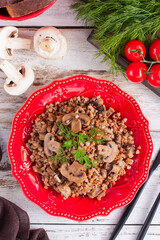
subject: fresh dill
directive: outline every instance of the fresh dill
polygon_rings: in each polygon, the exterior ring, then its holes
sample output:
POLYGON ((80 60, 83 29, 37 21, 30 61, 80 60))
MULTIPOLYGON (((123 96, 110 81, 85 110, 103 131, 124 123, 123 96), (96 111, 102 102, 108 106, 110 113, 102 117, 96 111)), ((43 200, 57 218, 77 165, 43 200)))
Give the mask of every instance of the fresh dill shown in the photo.
POLYGON ((154 41, 160 28, 160 1, 153 0, 147 1, 149 0, 106 0, 108 1, 100 0, 73 0, 76 2, 72 7, 77 14, 77 18, 80 19, 80 18, 88 25, 93 25, 95 28, 93 39, 97 42, 99 46, 99 50, 97 52, 97 57, 105 54, 104 61, 111 60, 106 63, 111 65, 110 69, 113 73, 118 70, 123 70, 122 67, 118 66, 116 62, 119 56, 124 53, 124 48, 128 41, 136 39, 142 41, 147 47, 150 42, 154 41))

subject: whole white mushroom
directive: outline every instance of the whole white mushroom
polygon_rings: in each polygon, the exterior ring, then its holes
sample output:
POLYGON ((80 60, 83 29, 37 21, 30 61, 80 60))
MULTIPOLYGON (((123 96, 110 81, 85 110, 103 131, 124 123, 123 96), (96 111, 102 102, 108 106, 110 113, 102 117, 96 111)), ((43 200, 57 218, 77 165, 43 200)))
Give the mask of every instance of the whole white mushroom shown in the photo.
POLYGON ((34 48, 38 55, 43 58, 48 59, 59 59, 63 57, 66 53, 67 49, 67 42, 65 38, 58 29, 57 29, 53 27, 42 27, 35 33, 34 38, 34 48))
POLYGON ((15 67, 10 63, 8 61, 4 60, 0 65, 0 69, 7 75, 7 78, 4 84, 4 89, 8 94, 13 95, 20 95, 22 94, 30 87, 34 80, 34 73, 32 69, 27 65, 29 64, 22 64, 17 67, 15 67))
POLYGON ((18 37, 18 28, 10 26, 9 27, 5 27, 0 30, 0 58, 5 59, 11 59, 13 57, 13 53, 14 49, 30 49, 31 47, 31 42, 33 42, 29 39, 21 38, 18 37))

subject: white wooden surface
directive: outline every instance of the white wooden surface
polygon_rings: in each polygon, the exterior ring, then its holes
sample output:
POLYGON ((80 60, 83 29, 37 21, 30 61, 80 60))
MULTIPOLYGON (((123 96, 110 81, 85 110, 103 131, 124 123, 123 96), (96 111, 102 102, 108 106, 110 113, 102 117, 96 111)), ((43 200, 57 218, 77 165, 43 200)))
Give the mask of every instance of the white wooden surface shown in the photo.
MULTIPOLYGON (((125 207, 116 210, 106 217, 98 217, 81 223, 62 218, 54 217, 47 214, 36 205, 29 201, 23 194, 17 181, 11 176, 10 165, 7 153, 7 143, 10 131, 12 120, 14 115, 33 91, 43 86, 48 84, 55 79, 60 79, 77 74, 84 74, 99 78, 106 79, 112 81, 135 98, 140 105, 144 114, 150 122, 150 128, 154 146, 154 150, 152 158, 153 161, 160 147, 160 98, 153 93, 141 84, 135 84, 128 81, 120 74, 113 76, 107 72, 108 68, 107 63, 101 63, 102 58, 95 59, 95 53, 96 49, 86 41, 91 29, 83 29, 83 23, 75 21, 75 16, 69 6, 74 2, 71 0, 57 0, 54 6, 44 14, 34 19, 22 22, 8 22, 0 21, 0 26, 12 25, 21 26, 20 31, 20 35, 28 37, 32 37, 36 29, 32 27, 50 25, 57 26, 61 28, 62 33, 66 36, 68 44, 68 51, 64 59, 56 61, 49 61, 39 58, 33 50, 27 51, 20 51, 16 52, 12 61, 14 64, 18 64, 28 62, 35 72, 36 78, 34 84, 26 93, 19 97, 13 97, 6 94, 3 89, 3 84, 5 77, 1 71, 0 74, 0 144, 3 151, 3 157, 0 163, 0 195, 14 202, 28 212, 31 222, 31 227, 36 228, 43 227, 47 230, 50 240, 62 240, 66 239, 75 240, 107 240, 125 209, 125 207)), ((117 239, 118 240, 134 240, 140 229, 160 189, 160 166, 151 178, 144 191, 134 210, 117 239)), ((147 234, 144 240, 160 240, 160 206, 154 218, 147 234)))

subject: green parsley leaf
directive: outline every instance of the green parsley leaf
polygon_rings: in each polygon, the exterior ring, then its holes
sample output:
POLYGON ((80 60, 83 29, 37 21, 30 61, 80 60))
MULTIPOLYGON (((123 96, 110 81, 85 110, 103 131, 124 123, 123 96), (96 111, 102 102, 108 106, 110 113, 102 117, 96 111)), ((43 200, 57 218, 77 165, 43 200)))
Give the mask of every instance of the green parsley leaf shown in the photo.
POLYGON ((86 165, 86 168, 90 167, 92 163, 92 162, 89 157, 84 156, 84 160, 86 165))
POLYGON ((72 152, 72 153, 74 156, 75 160, 77 160, 81 157, 84 157, 86 153, 87 152, 83 151, 80 147, 78 149, 72 152))
POLYGON ((67 149, 72 148, 73 144, 72 140, 68 140, 66 141, 65 141, 63 145, 62 146, 62 147, 67 149))

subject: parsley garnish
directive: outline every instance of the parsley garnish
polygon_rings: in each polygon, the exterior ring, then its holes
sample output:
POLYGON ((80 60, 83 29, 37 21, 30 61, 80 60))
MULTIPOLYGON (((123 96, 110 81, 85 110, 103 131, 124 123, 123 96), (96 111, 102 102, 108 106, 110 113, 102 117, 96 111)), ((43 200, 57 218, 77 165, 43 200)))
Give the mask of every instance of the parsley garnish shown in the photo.
POLYGON ((71 153, 74 155, 74 159, 79 161, 81 164, 85 163, 86 167, 87 168, 91 166, 91 165, 95 167, 96 167, 95 163, 97 160, 92 161, 89 157, 86 156, 86 152, 79 147, 77 147, 79 148, 71 153))
POLYGON ((68 127, 64 125, 60 122, 56 122, 56 123, 58 127, 61 132, 61 135, 67 139, 71 139, 71 135, 72 137, 71 132, 71 131, 68 127))
POLYGON ((61 133, 59 134, 64 137, 65 140, 62 146, 56 155, 50 158, 59 162, 65 162, 68 160, 66 155, 64 149, 69 149, 73 147, 77 148, 76 150, 72 151, 72 153, 74 157, 74 159, 79 161, 81 164, 85 163, 86 167, 87 168, 91 166, 97 167, 95 163, 101 158, 100 156, 95 160, 92 161, 89 157, 86 156, 86 152, 80 147, 80 144, 84 144, 86 142, 93 142, 102 143, 106 141, 105 139, 100 139, 92 138, 95 136, 99 134, 103 134, 103 131, 98 129, 99 128, 92 128, 90 131, 89 135, 87 135, 80 133, 71 132, 71 129, 64 125, 60 122, 56 122, 57 125, 61 133))

